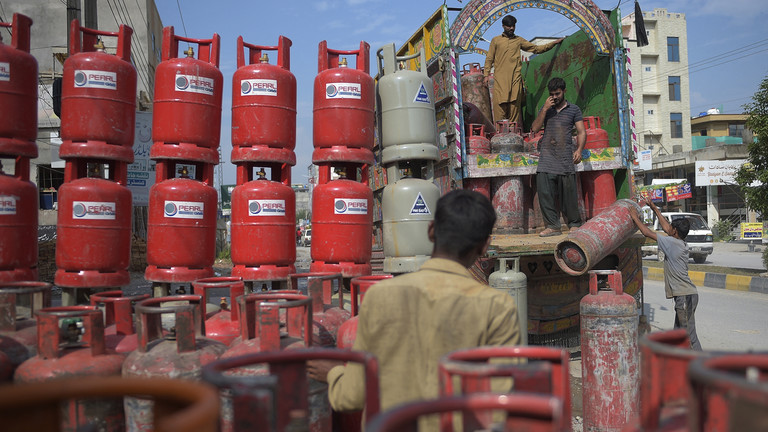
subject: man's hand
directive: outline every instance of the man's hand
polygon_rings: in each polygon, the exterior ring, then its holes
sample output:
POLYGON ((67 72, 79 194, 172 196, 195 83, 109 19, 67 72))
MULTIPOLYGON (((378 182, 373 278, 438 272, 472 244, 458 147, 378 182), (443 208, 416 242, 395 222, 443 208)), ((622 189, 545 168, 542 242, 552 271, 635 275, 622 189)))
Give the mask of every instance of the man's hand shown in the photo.
POLYGON ((491 78, 490 75, 489 76, 485 76, 483 80, 484 85, 487 87, 489 86, 490 78, 491 78))
POLYGON ((555 102, 554 97, 550 96, 545 101, 542 110, 545 112, 551 108, 555 105, 555 102))
POLYGON ((327 382, 327 374, 333 367, 346 364, 345 362, 336 360, 308 360, 307 363, 307 371, 310 378, 323 382, 327 382))
POLYGON ((577 150, 573 152, 573 163, 576 164, 580 163, 582 159, 582 152, 578 150, 577 150))

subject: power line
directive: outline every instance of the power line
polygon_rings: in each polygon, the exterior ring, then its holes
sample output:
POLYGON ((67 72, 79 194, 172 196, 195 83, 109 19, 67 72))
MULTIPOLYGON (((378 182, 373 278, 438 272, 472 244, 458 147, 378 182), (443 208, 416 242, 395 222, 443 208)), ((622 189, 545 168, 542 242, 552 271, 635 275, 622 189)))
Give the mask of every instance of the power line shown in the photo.
MULTIPOLYGON (((141 79, 144 84, 144 88, 149 88, 149 83, 148 74, 145 79, 145 76, 149 72, 145 72, 144 74, 139 73, 139 70, 144 69, 144 66, 140 64, 141 56, 140 54, 135 61, 137 65, 137 76, 141 79)), ((113 8, 111 2, 107 0, 107 4, 113 16, 116 25, 119 30, 120 23, 123 19, 122 18, 118 19, 118 17, 113 8)), ((115 8, 117 8, 117 2, 115 2, 115 8)), ((133 56, 130 57, 133 59, 133 56)))
POLYGON ((182 25, 184 31, 185 37, 188 37, 182 12, 180 6, 179 0, 176 1, 182 25))

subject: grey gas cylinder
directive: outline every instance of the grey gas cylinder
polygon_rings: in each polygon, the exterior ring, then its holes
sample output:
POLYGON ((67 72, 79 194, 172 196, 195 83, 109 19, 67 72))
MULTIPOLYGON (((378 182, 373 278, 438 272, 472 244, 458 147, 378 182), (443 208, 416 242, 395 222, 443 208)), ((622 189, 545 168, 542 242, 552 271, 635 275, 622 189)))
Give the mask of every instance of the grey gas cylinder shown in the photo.
POLYGON ((383 192, 382 201, 382 231, 384 259, 383 270, 387 273, 403 273, 415 271, 430 257, 433 246, 427 235, 429 222, 434 219, 434 212, 440 192, 437 186, 429 180, 413 178, 403 178, 386 186, 383 192))
POLYGON ((528 339, 528 334, 527 329, 528 325, 527 302, 527 278, 525 274, 520 271, 520 257, 513 257, 511 258, 499 258, 497 268, 489 277, 488 282, 491 287, 509 294, 515 301, 518 311, 518 315, 521 331, 521 345, 527 345, 528 339), (510 261, 512 265, 509 266, 510 261))
POLYGON ((418 53, 407 56, 395 56, 395 44, 387 44, 377 51, 379 71, 377 86, 377 96, 381 119, 382 163, 386 165, 395 161, 419 159, 424 160, 440 160, 437 144, 437 133, 432 79, 426 73, 426 59, 423 48, 418 53), (419 70, 408 70, 406 64, 417 64, 412 59, 418 59, 419 70))

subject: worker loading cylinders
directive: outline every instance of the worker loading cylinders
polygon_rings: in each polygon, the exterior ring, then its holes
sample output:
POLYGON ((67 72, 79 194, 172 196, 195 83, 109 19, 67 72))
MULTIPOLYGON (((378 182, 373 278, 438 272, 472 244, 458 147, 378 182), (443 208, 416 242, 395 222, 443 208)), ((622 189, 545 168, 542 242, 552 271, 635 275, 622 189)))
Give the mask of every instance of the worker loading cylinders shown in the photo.
POLYGON ((291 40, 283 36, 279 37, 278 46, 262 46, 245 43, 241 35, 237 41, 237 62, 238 68, 233 75, 232 88, 232 149, 231 159, 233 163, 244 161, 284 162, 292 166, 295 165, 296 115, 297 86, 295 77, 290 71, 290 54, 291 40), (277 65, 270 64, 266 51, 277 51, 277 65))
POLYGON ((131 282, 128 270, 130 262, 132 195, 127 186, 127 166, 126 162, 90 160, 74 158, 66 161, 64 183, 59 189, 59 208, 57 222, 56 274, 54 280, 56 285, 63 288, 62 303, 67 306, 81 303, 84 298, 77 299, 77 289, 91 289, 120 287, 131 282))
POLYGON ((134 30, 121 24, 118 32, 107 32, 81 27, 77 18, 70 25, 69 56, 64 64, 61 100, 61 133, 62 143, 59 154, 62 159, 77 158, 93 158, 115 160, 132 163, 134 158, 133 148, 135 123, 137 73, 131 62, 131 36, 134 30), (108 54, 100 36, 117 36, 117 55, 108 54))
POLYGON ((36 144, 37 134, 37 114, 38 68, 36 59, 30 53, 30 29, 33 21, 27 16, 15 13, 11 23, 0 22, 0 28, 10 29, 11 35, 10 42, 1 35, 7 30, 0 31, 0 105, 4 108, 3 113, 0 117, 0 155, 21 156, 28 158, 35 158, 39 155, 36 144))
POLYGON ((155 78, 152 133, 154 142, 149 155, 153 159, 171 158, 217 164, 219 159, 218 149, 220 137, 223 77, 219 68, 219 55, 220 37, 215 33, 211 39, 194 39, 174 35, 174 27, 168 26, 163 29, 162 62, 157 66, 155 78), (198 58, 194 58, 194 51, 191 45, 185 53, 186 57, 179 58, 179 41, 198 44, 198 58))
POLYGON ((262 168, 257 174, 259 178, 253 179, 254 164, 240 162, 237 166, 237 185, 232 192, 231 205, 231 257, 233 265, 232 275, 240 277, 245 281, 285 280, 290 274, 295 273, 296 250, 295 241, 295 193, 290 186, 290 168, 282 164, 263 164, 271 166, 271 180, 266 177, 266 173, 262 168))
POLYGON ((314 82, 313 139, 314 149, 312 158, 314 163, 339 161, 363 163, 371 166, 374 162, 372 150, 374 145, 374 81, 369 72, 369 55, 370 47, 368 43, 361 41, 359 50, 344 51, 329 49, 325 40, 319 43, 318 66, 318 74, 314 82), (347 58, 340 59, 340 55, 354 55, 356 59, 356 69, 347 67, 347 58))

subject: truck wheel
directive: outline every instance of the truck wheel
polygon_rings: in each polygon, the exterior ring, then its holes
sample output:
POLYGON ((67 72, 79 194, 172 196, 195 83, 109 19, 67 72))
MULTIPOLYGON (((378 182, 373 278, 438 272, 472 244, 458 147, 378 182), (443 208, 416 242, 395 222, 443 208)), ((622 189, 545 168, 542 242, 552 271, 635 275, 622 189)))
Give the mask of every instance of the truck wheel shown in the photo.
POLYGON ((693 258, 695 263, 701 264, 705 262, 707 256, 705 255, 694 255, 693 258))
POLYGON ((665 253, 659 250, 657 252, 657 258, 659 262, 663 262, 665 258, 665 253))

